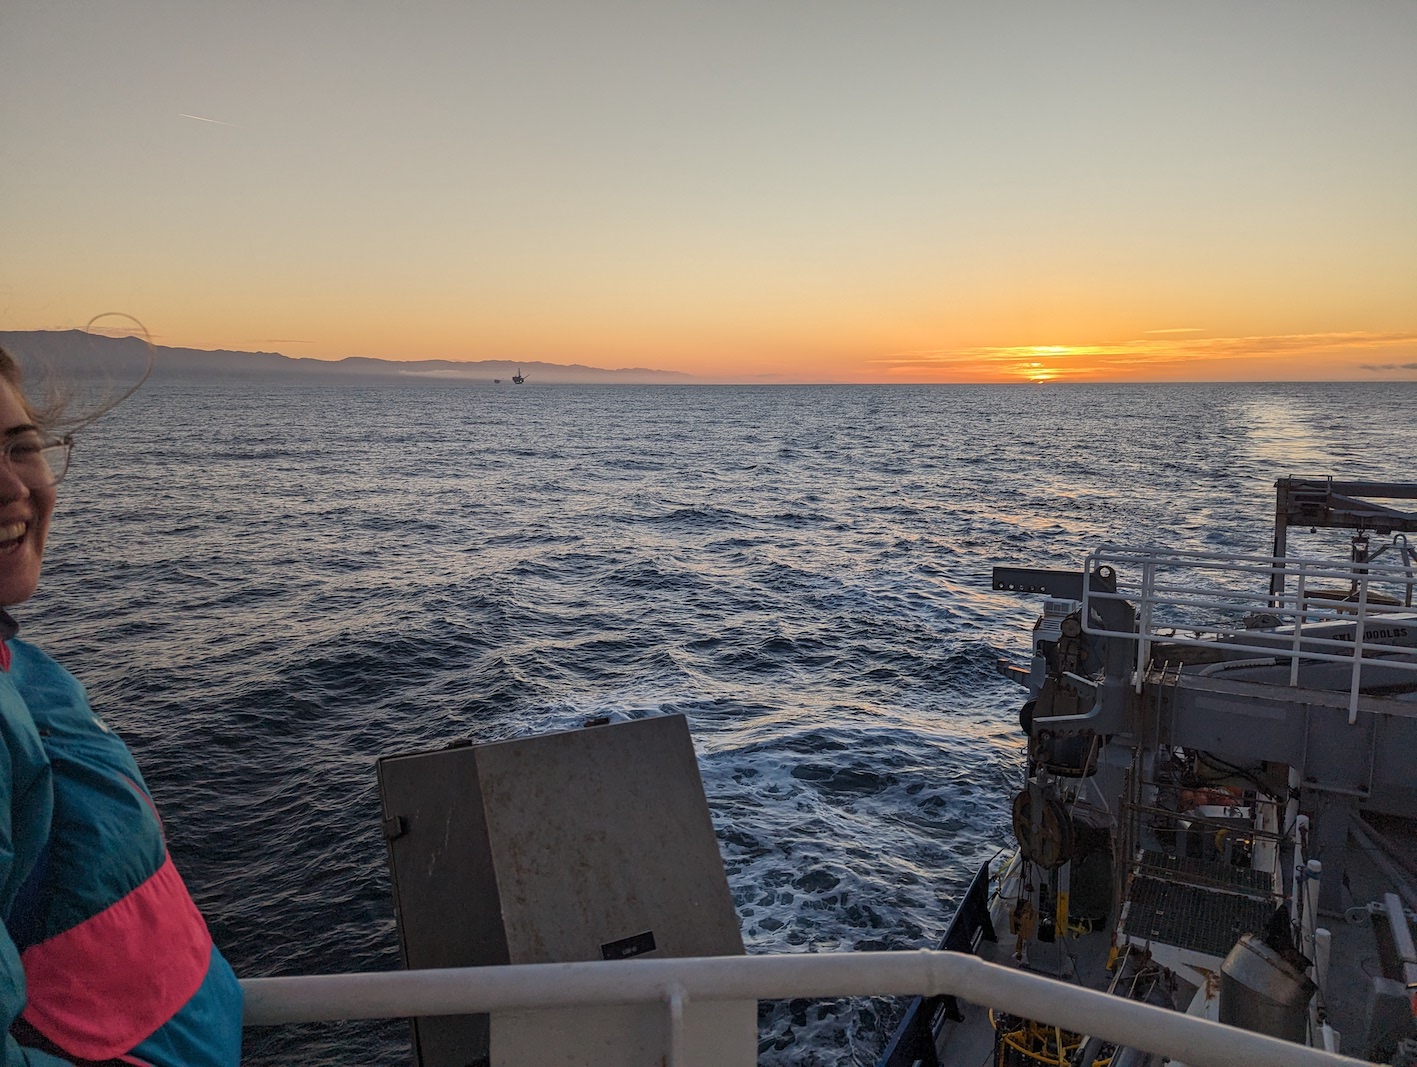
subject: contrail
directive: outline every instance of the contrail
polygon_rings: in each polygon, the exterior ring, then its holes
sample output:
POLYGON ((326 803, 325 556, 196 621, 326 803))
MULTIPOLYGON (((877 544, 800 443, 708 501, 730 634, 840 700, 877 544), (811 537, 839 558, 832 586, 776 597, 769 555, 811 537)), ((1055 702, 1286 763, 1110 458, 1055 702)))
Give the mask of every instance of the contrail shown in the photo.
POLYGON ((179 117, 191 119, 199 121, 227 126, 236 127, 236 124, 201 116, 183 113, 179 113, 179 117))

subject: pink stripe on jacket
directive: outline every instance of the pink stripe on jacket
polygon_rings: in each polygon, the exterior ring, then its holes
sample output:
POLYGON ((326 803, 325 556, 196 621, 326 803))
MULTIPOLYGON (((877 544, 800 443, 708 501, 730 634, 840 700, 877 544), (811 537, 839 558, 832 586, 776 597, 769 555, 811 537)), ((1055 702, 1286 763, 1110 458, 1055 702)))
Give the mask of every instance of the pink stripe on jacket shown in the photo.
POLYGON ((212 953, 212 939, 169 856, 153 875, 118 901, 81 924, 26 949, 21 956, 29 995, 22 1017, 49 1040, 84 1059, 105 1060, 127 1053, 171 1018, 196 993, 205 978, 212 953))

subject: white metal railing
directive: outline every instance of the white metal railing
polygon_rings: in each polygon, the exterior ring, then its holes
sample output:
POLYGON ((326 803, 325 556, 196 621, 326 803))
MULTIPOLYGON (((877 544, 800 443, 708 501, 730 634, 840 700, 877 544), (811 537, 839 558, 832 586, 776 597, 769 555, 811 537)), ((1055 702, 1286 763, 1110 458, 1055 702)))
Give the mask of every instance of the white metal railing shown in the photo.
POLYGON ((1084 630, 1089 634, 1137 639, 1135 683, 1139 688, 1147 670, 1154 640, 1237 651, 1266 662, 1289 661, 1291 686, 1298 686, 1301 663, 1339 663, 1349 666, 1349 719, 1355 722, 1363 668, 1381 661, 1384 667, 1417 674, 1417 615, 1410 603, 1415 571, 1409 566, 1150 548, 1106 548, 1088 554, 1086 573, 1108 566, 1116 574, 1116 592, 1086 588, 1083 601, 1084 630), (1124 600, 1137 607, 1136 630, 1129 632, 1107 629, 1093 608, 1097 600, 1124 600), (1271 617, 1278 626, 1262 629, 1245 629, 1247 615, 1271 617), (1286 588, 1275 594, 1268 590, 1275 575, 1282 576, 1286 588), (1403 594, 1389 597, 1382 590, 1403 594), (1338 583, 1340 590, 1324 589, 1338 583))
POLYGON ((689 1002, 878 996, 951 995, 1005 1012, 1186 1062, 1194 1067, 1350 1067, 1364 1062, 985 961, 963 952, 926 951, 794 954, 538 964, 243 980, 246 1025, 501 1012, 633 1004, 662 1004, 670 1022, 666 1063, 676 1067, 693 1048, 674 1022, 689 1002))

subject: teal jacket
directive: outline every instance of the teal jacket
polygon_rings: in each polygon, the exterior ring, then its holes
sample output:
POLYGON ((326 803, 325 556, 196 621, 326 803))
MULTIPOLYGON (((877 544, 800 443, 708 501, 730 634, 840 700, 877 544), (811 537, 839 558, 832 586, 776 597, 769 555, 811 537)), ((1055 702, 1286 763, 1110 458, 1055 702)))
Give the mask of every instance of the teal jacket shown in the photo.
POLYGON ((167 853, 161 821, 130 752, 91 709, 82 685, 52 659, 13 636, 14 622, 0 610, 0 683, 0 917, 0 1009, 6 1029, 4 1064, 119 1063, 157 1067, 230 1067, 240 1061, 241 990, 232 971, 220 954, 167 853))

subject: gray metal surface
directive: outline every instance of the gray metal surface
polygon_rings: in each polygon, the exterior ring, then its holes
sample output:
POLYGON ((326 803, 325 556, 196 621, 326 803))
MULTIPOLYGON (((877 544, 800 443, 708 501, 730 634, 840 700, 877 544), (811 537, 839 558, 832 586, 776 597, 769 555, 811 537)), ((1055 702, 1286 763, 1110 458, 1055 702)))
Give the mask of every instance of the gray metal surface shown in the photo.
POLYGON ((1417 809, 1417 778, 1412 775, 1409 753, 1417 750, 1417 704, 1370 696, 1359 697, 1357 722, 1348 723, 1347 695, 1184 674, 1168 679, 1164 687, 1148 679, 1148 696, 1160 689, 1163 735, 1174 744, 1209 751, 1237 763, 1266 760, 1300 768, 1306 789, 1340 793, 1362 798, 1366 809, 1402 815, 1417 809))
POLYGON ((1306 975, 1267 946, 1259 938, 1246 935, 1241 939, 1227 955, 1221 967, 1220 1022, 1295 1042, 1304 1042, 1307 1031, 1307 1006, 1316 986, 1306 975))
MULTIPOLYGON (((741 955, 741 937, 686 722, 677 714, 478 746, 467 746, 381 759, 379 772, 402 955, 409 969, 619 959, 634 967, 633 957, 741 955)), ((506 1063, 484 1016, 417 1020, 414 1042, 421 1067, 460 1067, 483 1060, 506 1063)), ((553 1026, 544 1018, 528 1024, 549 1034, 553 1026)), ((746 1033, 755 1040, 755 1018, 749 1018, 746 1033)))

